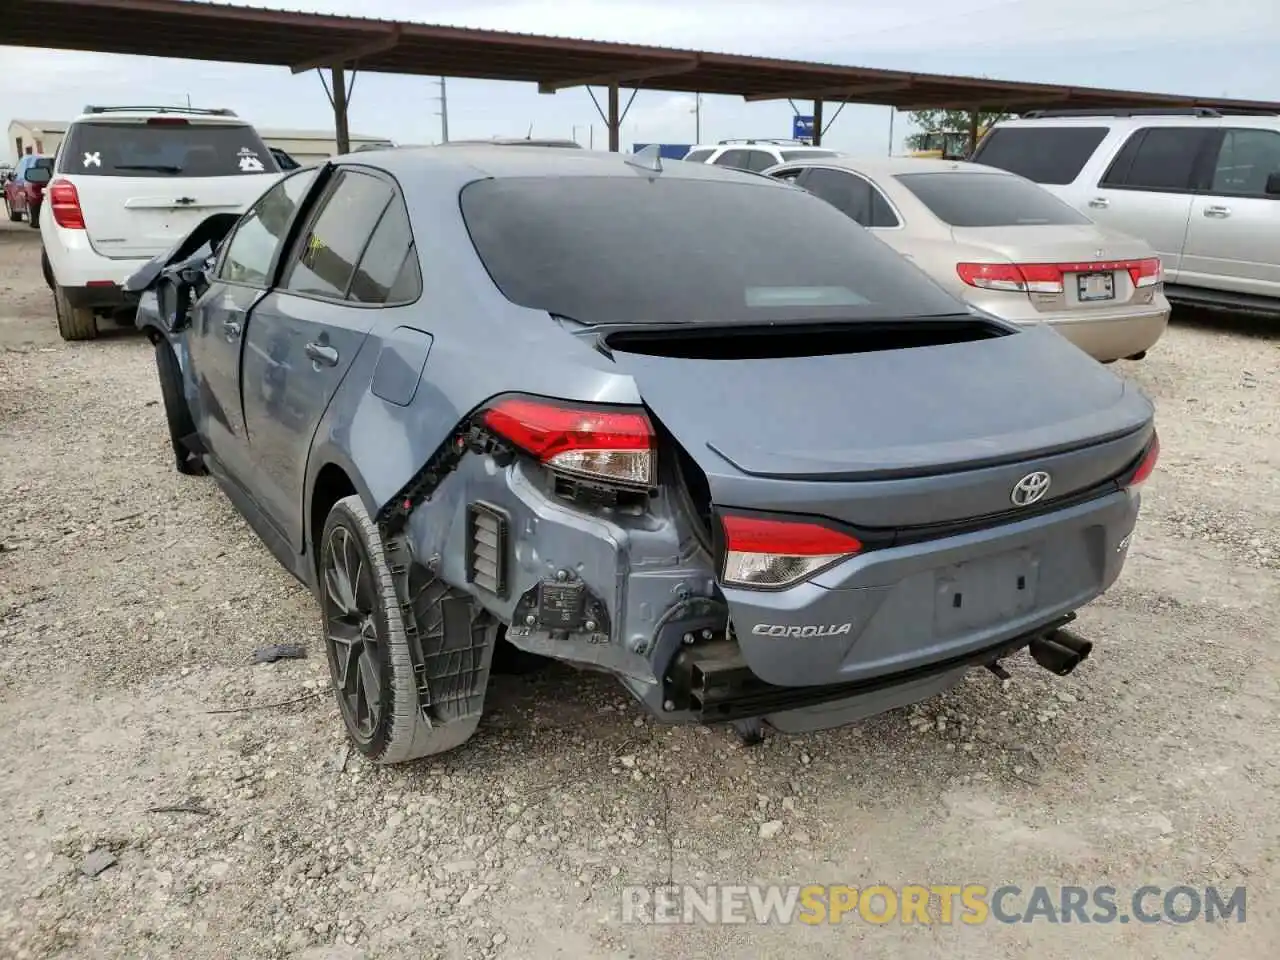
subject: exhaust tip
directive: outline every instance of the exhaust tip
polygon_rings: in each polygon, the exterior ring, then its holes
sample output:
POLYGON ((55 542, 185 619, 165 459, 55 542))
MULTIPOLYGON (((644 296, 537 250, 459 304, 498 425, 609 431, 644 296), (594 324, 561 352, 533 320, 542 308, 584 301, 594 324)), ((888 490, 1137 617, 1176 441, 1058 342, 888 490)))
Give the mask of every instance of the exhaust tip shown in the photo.
POLYGON ((1058 629, 1029 643, 1029 652, 1037 664, 1058 676, 1067 676, 1082 662, 1089 657, 1093 647, 1092 643, 1065 629, 1058 629))

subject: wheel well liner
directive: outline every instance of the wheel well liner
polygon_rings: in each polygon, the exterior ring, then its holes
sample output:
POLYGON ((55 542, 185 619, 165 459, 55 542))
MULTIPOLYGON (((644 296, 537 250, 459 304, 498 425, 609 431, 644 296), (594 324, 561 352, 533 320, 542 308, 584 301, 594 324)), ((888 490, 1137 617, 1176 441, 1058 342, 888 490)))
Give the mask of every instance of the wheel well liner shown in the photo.
MULTIPOLYGON (((319 553, 319 544, 329 512, 336 503, 344 498, 358 493, 357 488, 345 471, 337 464, 327 463, 317 474, 312 492, 307 529, 311 543, 315 546, 316 557, 319 553)), ((317 565, 315 572, 319 577, 319 570, 317 565)))

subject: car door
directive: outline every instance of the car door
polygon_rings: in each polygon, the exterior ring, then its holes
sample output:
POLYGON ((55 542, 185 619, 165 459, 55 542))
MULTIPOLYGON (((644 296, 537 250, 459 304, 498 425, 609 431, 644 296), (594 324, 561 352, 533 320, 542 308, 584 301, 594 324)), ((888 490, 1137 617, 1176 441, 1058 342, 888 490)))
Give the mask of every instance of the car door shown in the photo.
POLYGON ((261 491, 263 507, 291 545, 300 552, 303 542, 301 508, 308 453, 319 422, 372 326, 377 308, 363 297, 364 274, 356 269, 374 237, 396 229, 408 230, 407 212, 393 180, 373 168, 351 165, 340 168, 297 235, 281 272, 279 284, 255 307, 246 337, 241 383, 255 490, 261 491))
POLYGON ((213 269, 211 285, 192 307, 187 346, 197 393, 196 427, 207 448, 225 472, 242 486, 248 484, 246 435, 240 389, 240 368, 245 329, 253 306, 265 295, 294 217, 316 175, 316 169, 301 170, 277 182, 246 211, 223 243, 213 269))
POLYGON ((1187 238, 1179 274, 1180 283, 1261 296, 1280 297, 1280 192, 1267 192, 1268 182, 1277 187, 1274 177, 1280 177, 1280 131, 1261 128, 1227 126, 1223 129, 1210 183, 1192 202, 1187 238))
POLYGON ((1102 177, 1096 189, 1088 193, 1084 212, 1099 224, 1147 241, 1161 257, 1167 282, 1178 282, 1182 254, 1195 192, 1212 160, 1211 149, 1216 130, 1212 124, 1202 122, 1192 126, 1155 125, 1138 129, 1131 133, 1102 177))

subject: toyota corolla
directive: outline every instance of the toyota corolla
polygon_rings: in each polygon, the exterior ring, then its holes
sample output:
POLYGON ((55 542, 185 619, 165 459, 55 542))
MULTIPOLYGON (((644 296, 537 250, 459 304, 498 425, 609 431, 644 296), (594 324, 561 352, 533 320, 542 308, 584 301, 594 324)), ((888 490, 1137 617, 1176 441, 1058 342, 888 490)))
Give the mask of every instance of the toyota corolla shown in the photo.
POLYGON ((137 323, 152 339, 177 469, 211 474, 281 563, 316 594, 337 703, 353 745, 374 762, 400 762, 460 745, 477 729, 496 652, 522 651, 614 674, 644 707, 667 722, 735 722, 744 735, 829 728, 930 696, 1024 648, 1050 671, 1068 673, 1092 646, 1065 625, 1118 578, 1158 446, 1149 400, 1049 329, 1008 324, 967 306, 827 202, 778 181, 710 166, 588 152, 456 147, 359 153, 286 174, 242 216, 215 215, 129 281, 142 294, 137 323))

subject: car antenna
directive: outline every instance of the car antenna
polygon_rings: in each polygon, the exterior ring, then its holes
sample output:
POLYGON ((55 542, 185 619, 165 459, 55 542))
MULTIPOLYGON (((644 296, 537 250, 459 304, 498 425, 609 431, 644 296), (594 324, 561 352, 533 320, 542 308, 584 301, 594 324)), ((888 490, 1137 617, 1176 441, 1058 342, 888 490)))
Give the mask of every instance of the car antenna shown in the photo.
POLYGON ((635 153, 625 157, 625 161, 628 165, 654 173, 660 173, 664 170, 661 161, 661 154, 660 145, 655 143, 647 146, 635 153))

